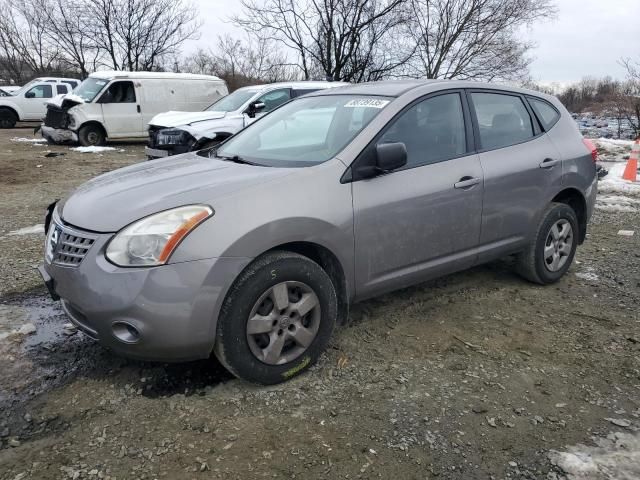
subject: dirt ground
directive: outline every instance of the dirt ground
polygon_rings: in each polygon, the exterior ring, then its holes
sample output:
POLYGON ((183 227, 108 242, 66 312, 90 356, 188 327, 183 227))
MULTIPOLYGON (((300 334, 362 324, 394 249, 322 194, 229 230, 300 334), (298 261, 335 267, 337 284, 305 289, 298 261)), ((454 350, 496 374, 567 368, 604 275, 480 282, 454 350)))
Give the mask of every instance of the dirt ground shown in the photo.
POLYGON ((33 267, 42 261, 42 233, 16 235, 9 232, 40 224, 45 206, 91 176, 141 160, 142 144, 117 144, 114 151, 97 154, 73 152, 67 147, 36 146, 10 139, 32 137, 32 129, 0 130, 0 335, 33 323, 36 333, 7 335, 0 342, 0 479, 251 479, 255 478, 330 479, 483 479, 640 478, 640 461, 627 464, 625 478, 611 465, 573 477, 565 463, 581 456, 578 444, 586 444, 589 452, 613 448, 628 452, 640 429, 640 216, 638 212, 596 211, 587 242, 580 248, 570 273, 555 286, 538 287, 514 275, 507 259, 353 306, 348 325, 338 329, 327 353, 310 372, 286 384, 265 388, 232 379, 214 360, 174 365, 140 363, 119 358, 69 327, 57 304, 48 298, 33 267), (633 237, 618 235, 620 230, 635 230, 633 237), (66 154, 51 158, 43 156, 49 151, 66 154))

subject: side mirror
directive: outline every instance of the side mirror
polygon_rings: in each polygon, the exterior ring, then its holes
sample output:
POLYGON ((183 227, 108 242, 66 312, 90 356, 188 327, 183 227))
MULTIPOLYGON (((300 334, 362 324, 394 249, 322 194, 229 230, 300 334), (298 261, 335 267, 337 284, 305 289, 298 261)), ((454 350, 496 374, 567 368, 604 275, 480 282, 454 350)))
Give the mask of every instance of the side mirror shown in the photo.
POLYGON ((388 173, 396 169, 403 167, 407 162, 407 153, 405 144, 401 142, 389 143, 377 144, 374 150, 370 150, 367 156, 364 164, 355 167, 354 172, 354 179, 361 179, 372 178, 382 174, 388 173))
POLYGON ((30 91, 25 94, 25 98, 35 98, 35 93, 30 91))
POLYGON ((262 110, 266 107, 265 103, 263 102, 255 101, 257 102, 253 102, 249 105, 247 115, 248 113, 249 117, 254 118, 256 114, 262 110))
POLYGON ((384 143, 376 145, 376 167, 380 169, 383 173, 386 173, 405 166, 407 162, 407 152, 405 144, 401 142, 397 142, 393 143, 384 143))

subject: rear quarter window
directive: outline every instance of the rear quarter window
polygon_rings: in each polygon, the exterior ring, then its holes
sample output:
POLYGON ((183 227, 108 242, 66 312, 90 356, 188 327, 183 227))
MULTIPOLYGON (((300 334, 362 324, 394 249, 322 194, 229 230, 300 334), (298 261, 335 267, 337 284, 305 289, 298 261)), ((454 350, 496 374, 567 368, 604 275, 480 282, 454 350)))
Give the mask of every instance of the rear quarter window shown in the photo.
POLYGON ((528 101, 546 132, 549 130, 556 124, 560 117, 560 113, 549 103, 541 99, 531 97, 527 97, 528 101))

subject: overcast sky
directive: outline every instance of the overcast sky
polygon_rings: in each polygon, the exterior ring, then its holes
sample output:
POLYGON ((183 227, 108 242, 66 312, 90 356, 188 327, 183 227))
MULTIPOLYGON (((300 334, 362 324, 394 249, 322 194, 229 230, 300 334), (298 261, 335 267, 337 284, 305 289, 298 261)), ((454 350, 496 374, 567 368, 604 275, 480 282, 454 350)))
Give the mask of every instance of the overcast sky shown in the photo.
MULTIPOLYGON (((573 82, 589 75, 598 77, 608 75, 619 78, 624 76, 623 70, 617 62, 622 57, 640 57, 640 0, 555 0, 559 10, 557 19, 537 24, 522 33, 538 45, 531 53, 535 59, 531 67, 531 74, 536 81, 547 83, 557 82, 563 84, 573 82)), ((240 11, 238 0, 192 0, 199 6, 202 19, 204 23, 200 40, 188 44, 185 49, 186 54, 200 47, 214 46, 218 33, 243 34, 225 21, 229 16, 240 11)))

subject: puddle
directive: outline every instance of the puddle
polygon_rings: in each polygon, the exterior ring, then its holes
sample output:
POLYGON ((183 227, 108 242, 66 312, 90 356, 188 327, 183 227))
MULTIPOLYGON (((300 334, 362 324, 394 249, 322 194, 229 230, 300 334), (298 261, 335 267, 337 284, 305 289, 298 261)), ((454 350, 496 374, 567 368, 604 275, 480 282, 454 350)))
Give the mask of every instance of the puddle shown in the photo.
MULTIPOLYGON (((141 394, 149 398, 168 397, 176 394, 189 395, 204 394, 207 387, 214 387, 233 378, 215 359, 204 360, 186 363, 166 364, 134 361, 119 357, 78 331, 72 335, 65 334, 65 326, 68 320, 58 302, 53 302, 44 292, 3 300, 0 304, 0 394, 0 427, 7 426, 16 434, 28 437, 33 433, 31 424, 22 419, 29 408, 30 401, 54 389, 64 388, 78 377, 95 378, 122 385, 132 383, 141 394), (27 336, 14 333, 25 325, 35 326, 35 332, 27 336)), ((6 446, 0 441, 0 450, 6 446)))
POLYGON ((30 324, 35 327, 35 332, 24 336, 22 342, 23 348, 29 348, 43 344, 48 344, 60 342, 66 337, 63 333, 64 324, 68 321, 59 304, 46 297, 33 297, 17 301, 0 304, 0 341, 7 341, 7 336, 30 324))

